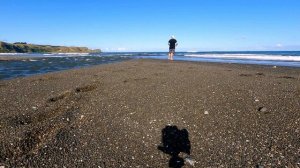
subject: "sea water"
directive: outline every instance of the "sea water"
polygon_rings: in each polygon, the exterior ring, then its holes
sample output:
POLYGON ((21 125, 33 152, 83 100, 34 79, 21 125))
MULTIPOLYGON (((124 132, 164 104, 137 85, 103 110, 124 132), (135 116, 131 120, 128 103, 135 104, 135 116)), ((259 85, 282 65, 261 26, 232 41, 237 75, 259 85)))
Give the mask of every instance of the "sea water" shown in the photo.
MULTIPOLYGON (((0 57, 14 57, 14 60, 0 60, 0 80, 45 73, 82 67, 102 64, 106 64, 135 59, 159 59, 166 60, 168 53, 164 52, 133 52, 113 53, 108 53, 93 54, 85 53, 77 53, 35 54, 21 54, 17 53, 7 54, 0 54, 0 57)), ((208 62, 230 63, 243 64, 270 65, 268 66, 284 66, 300 68, 300 51, 265 51, 261 52, 255 51, 249 51, 247 52, 177 52, 173 60, 187 61, 208 62)))

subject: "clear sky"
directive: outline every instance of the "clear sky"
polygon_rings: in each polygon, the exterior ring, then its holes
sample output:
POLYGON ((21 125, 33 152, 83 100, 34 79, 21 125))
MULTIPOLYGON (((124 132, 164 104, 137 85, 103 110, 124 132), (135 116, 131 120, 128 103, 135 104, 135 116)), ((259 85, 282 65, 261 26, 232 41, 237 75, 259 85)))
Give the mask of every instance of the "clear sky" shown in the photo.
POLYGON ((174 34, 179 42, 178 51, 215 51, 220 50, 224 51, 241 50, 300 50, 300 0, 171 0, 66 0, 0 0, 0 41, 14 42, 19 41, 25 41, 30 43, 75 46, 86 46, 92 48, 99 48, 105 51, 167 51, 169 36, 174 34))

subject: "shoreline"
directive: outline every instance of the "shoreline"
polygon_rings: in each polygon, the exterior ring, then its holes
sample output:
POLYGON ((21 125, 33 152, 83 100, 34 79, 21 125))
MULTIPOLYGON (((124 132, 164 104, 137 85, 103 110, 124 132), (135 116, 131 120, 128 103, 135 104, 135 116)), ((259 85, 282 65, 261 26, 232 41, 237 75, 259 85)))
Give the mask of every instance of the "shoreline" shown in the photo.
MULTIPOLYGON (((97 66, 101 66, 106 65, 125 62, 135 60, 144 60, 168 62, 170 60, 164 59, 160 59, 146 58, 148 59, 142 58, 137 58, 139 59, 134 58, 133 59, 118 61, 114 62, 102 63, 94 65, 88 65, 77 67, 72 68, 68 69, 57 70, 48 72, 42 72, 34 74, 26 74, 25 76, 13 77, 0 79, 0 81, 4 81, 21 78, 32 77, 38 75, 44 75, 50 73, 62 72, 65 71, 79 69, 84 68, 88 68, 97 66)), ((179 62, 186 63, 197 64, 202 65, 200 64, 207 65, 221 65, 219 66, 234 65, 243 67, 252 67, 256 68, 263 67, 267 67, 277 69, 275 68, 288 69, 300 69, 300 67, 296 66, 284 66, 279 65, 277 66, 271 65, 255 64, 239 63, 235 63, 215 62, 207 62, 197 61, 179 60, 174 60, 174 62, 179 62)), ((0 62, 3 61, 3 62, 10 61, 29 61, 32 59, 46 59, 42 57, 29 57, 31 56, 25 57, 20 57, 22 58, 16 57, 11 57, 9 56, 1 58, 1 55, 0 58, 0 62)))
MULTIPOLYGON (((298 109, 300 100, 300 69, 295 67, 281 67, 273 68, 273 66, 199 62, 138 59, 109 64, 98 65, 43 74, 0 81, 0 151, 0 166, 17 167, 21 166, 30 167, 52 166, 64 167, 93 167, 126 167, 130 166, 153 167, 167 167, 172 156, 157 149, 162 143, 162 131, 169 125, 177 126, 181 130, 186 129, 191 147, 191 156, 196 162, 194 167, 214 167, 227 166, 231 167, 280 166, 299 166, 299 156, 297 152, 300 147, 299 138, 300 114, 298 109)), ((179 157, 185 157, 180 152, 179 157)))

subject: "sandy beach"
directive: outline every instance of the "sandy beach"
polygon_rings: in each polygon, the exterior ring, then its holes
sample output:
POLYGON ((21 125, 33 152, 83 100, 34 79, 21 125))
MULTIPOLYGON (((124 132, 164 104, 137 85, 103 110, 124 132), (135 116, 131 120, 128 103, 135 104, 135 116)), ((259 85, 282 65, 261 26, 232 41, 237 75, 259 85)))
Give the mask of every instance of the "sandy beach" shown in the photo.
POLYGON ((251 65, 224 64, 157 60, 145 60, 141 59, 46 74, 0 81, 0 166, 9 167, 149 167, 168 167, 173 164, 173 167, 192 167, 188 162, 182 163, 183 159, 190 153, 190 157, 195 161, 194 167, 300 167, 300 68, 293 68, 251 65), (184 154, 182 148, 190 150, 184 154), (163 134, 168 128, 167 135, 163 134), (173 148, 168 148, 168 143, 173 148))

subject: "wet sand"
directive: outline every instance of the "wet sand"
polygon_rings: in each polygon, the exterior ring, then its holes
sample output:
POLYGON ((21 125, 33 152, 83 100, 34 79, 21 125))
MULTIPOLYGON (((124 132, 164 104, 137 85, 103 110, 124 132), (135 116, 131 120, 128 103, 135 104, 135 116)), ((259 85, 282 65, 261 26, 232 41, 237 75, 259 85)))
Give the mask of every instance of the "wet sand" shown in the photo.
MULTIPOLYGON (((300 69, 280 67, 206 63, 174 62, 158 60, 134 60, 125 62, 46 74, 4 81, 0 81, 0 166, 13 167, 168 167, 174 157, 182 158, 188 154, 183 154, 182 148, 189 149, 191 157, 196 161, 195 167, 300 167, 300 69), (179 131, 174 131, 165 126, 177 126, 179 131), (173 146, 168 148, 168 144, 173 146)), ((183 167, 191 167, 187 162, 183 167)))

